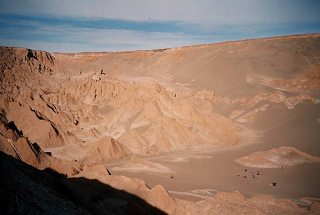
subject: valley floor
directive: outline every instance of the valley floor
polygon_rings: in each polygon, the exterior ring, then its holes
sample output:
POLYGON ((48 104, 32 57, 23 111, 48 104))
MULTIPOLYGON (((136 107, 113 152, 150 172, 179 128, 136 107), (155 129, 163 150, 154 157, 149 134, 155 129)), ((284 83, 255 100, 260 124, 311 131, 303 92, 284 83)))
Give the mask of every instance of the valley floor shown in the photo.
POLYGON ((238 191, 247 196, 268 194, 278 198, 287 198, 298 200, 304 197, 311 197, 320 198, 320 167, 319 163, 309 163, 292 166, 287 166, 280 168, 262 168, 246 167, 234 161, 238 159, 255 152, 283 146, 291 146, 316 156, 320 155, 320 146, 315 144, 314 140, 319 139, 319 131, 320 125, 317 121, 320 117, 320 110, 319 105, 312 105, 304 103, 299 105, 294 110, 286 110, 280 105, 273 105, 269 110, 259 117, 265 118, 263 125, 252 125, 257 133, 261 134, 255 142, 250 144, 230 147, 219 149, 202 148, 167 153, 157 156, 141 158, 135 162, 128 158, 129 161, 123 161, 106 164, 111 170, 112 174, 129 176, 143 179, 150 187, 161 184, 175 196, 183 199, 194 200, 204 199, 213 195, 218 191, 238 191), (285 118, 284 115, 289 115, 288 119, 295 120, 301 120, 306 123, 300 124, 292 124, 277 121, 277 117, 285 118), (309 113, 308 119, 302 119, 306 117, 305 112, 309 113), (153 163, 145 163, 144 160, 153 163), (276 182, 276 186, 271 185, 276 182))

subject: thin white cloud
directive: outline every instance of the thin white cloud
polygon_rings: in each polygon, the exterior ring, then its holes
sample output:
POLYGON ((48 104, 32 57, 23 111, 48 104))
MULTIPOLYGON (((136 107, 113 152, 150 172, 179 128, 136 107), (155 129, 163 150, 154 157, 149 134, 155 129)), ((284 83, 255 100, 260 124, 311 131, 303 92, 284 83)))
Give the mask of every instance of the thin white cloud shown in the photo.
POLYGON ((320 1, 300 0, 67 0, 31 0, 27 1, 21 0, 1 0, 0 13, 10 13, 35 16, 40 15, 60 17, 117 19, 141 21, 151 20, 162 21, 175 21, 216 25, 227 24, 249 24, 291 22, 313 22, 320 21, 319 11, 320 5, 320 1))

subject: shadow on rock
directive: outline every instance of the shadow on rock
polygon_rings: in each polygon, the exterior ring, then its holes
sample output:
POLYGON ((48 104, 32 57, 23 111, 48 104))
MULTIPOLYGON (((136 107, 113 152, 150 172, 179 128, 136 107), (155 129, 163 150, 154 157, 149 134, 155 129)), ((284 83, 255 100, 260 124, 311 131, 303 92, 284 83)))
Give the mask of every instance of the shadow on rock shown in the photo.
POLYGON ((58 173, 51 169, 46 169, 41 171, 20 161, 15 159, 10 156, 0 152, 0 199, 1 203, 0 210, 0 214, 93 214, 165 214, 164 212, 150 205, 140 198, 126 192, 111 187, 96 180, 91 180, 84 178, 66 178, 66 176, 58 173))

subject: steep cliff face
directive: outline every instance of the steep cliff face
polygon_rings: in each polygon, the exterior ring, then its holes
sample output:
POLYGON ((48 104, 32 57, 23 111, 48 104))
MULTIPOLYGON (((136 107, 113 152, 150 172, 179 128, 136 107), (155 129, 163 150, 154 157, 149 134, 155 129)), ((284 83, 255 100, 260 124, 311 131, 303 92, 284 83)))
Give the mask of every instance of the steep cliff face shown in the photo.
POLYGON ((0 150, 5 153, 14 157, 17 159, 26 163, 41 170, 48 168, 54 169, 56 171, 62 174, 69 175, 69 176, 78 174, 83 168, 83 165, 79 163, 71 161, 65 161, 57 159, 52 157, 48 154, 43 151, 39 145, 35 142, 30 142, 29 138, 24 135, 22 131, 18 129, 14 122, 14 121, 9 122, 3 110, 1 110, 0 115, 0 150))
POLYGON ((9 121, 14 122, 18 129, 22 131, 32 142, 36 142, 42 147, 51 147, 64 145, 70 135, 63 131, 63 127, 60 128, 59 120, 64 120, 65 116, 56 115, 54 105, 46 102, 45 97, 54 92, 58 85, 50 78, 52 74, 52 68, 54 64, 54 59, 49 53, 40 51, 35 51, 24 49, 2 48, 1 51, 1 102, 1 107, 9 121))

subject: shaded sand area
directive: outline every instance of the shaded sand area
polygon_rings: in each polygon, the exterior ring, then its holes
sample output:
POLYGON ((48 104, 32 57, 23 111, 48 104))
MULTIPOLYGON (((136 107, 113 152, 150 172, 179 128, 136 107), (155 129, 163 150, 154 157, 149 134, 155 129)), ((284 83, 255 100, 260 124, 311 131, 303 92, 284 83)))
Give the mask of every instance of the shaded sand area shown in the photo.
MULTIPOLYGON (((136 165, 132 162, 130 168, 123 168, 123 163, 117 163, 107 164, 111 169, 112 174, 117 174, 140 178, 144 180, 150 186, 157 184, 163 184, 174 196, 185 199, 194 200, 204 199, 215 194, 217 191, 239 191, 248 196, 265 194, 272 195, 278 198, 288 198, 297 200, 303 197, 315 197, 320 198, 320 165, 319 161, 320 155, 320 144, 314 144, 320 137, 320 124, 316 121, 320 116, 320 106, 303 103, 290 110, 280 105, 273 104, 267 111, 260 115, 251 126, 256 128, 256 132, 260 134, 256 141, 246 145, 228 147, 224 149, 198 149, 167 153, 163 155, 145 158, 147 160, 163 166, 167 168, 168 172, 146 169, 143 171, 136 170, 136 165), (284 165, 280 168, 258 168, 242 165, 235 160, 256 152, 268 150, 283 146, 290 146, 294 149, 298 149, 311 155, 315 155, 311 158, 303 154, 300 156, 290 151, 293 156, 288 156, 286 161, 289 165, 284 165), (297 160, 302 162, 298 165, 297 160)), ((263 152, 256 157, 262 158, 263 152)), ((280 154, 276 159, 282 158, 280 154)))

